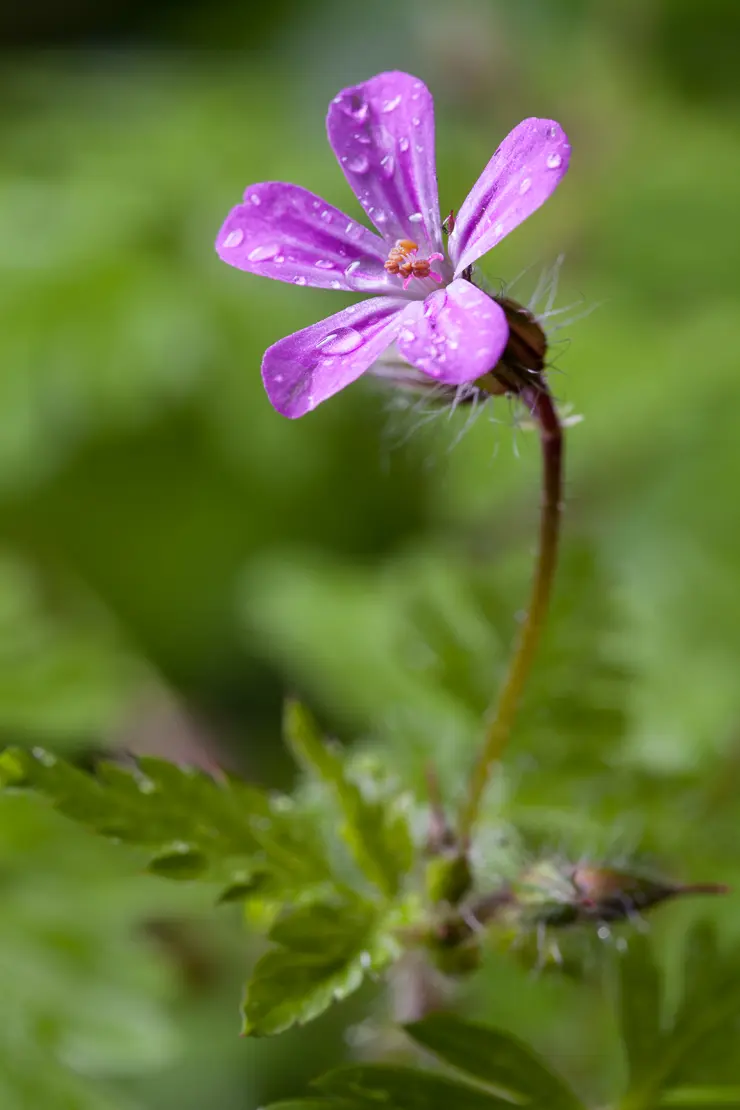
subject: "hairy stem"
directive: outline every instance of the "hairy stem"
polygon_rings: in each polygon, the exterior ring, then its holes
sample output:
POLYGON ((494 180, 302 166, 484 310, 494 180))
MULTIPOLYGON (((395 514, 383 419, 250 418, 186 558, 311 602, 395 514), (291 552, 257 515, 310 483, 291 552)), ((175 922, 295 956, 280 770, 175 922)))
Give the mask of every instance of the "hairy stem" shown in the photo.
POLYGON ((501 757, 509 738, 521 697, 534 660, 547 613, 556 566, 562 505, 563 443, 562 427, 549 392, 541 387, 524 387, 520 395, 522 402, 527 405, 538 427, 542 452, 542 492, 539 543, 533 585, 528 611, 520 631, 495 711, 485 735, 482 748, 471 777, 468 796, 461 815, 459 835, 461 845, 468 845, 494 765, 501 757))

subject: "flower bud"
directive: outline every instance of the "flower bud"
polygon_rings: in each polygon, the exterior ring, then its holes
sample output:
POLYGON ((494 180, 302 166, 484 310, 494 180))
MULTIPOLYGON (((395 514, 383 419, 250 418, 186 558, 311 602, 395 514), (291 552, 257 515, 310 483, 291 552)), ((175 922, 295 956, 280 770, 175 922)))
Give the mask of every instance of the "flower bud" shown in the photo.
POLYGON ((716 894, 727 893, 728 888, 721 884, 676 884, 629 872, 580 864, 572 872, 572 882, 576 892, 579 919, 584 920, 597 920, 601 922, 619 921, 651 908, 669 899, 687 894, 716 894))

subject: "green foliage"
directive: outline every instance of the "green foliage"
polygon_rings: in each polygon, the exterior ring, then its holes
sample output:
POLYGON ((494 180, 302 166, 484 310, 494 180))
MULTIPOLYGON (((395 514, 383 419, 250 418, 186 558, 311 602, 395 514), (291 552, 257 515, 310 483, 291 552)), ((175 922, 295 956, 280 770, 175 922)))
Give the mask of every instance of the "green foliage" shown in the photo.
POLYGON ((50 1110, 130 1110, 130 1101, 108 1086, 112 1076, 156 1071, 178 1056, 179 1038, 165 1007, 175 987, 171 966, 137 934, 144 913, 164 915, 185 910, 192 899, 182 899, 179 887, 171 891, 150 889, 152 882, 133 873, 110 847, 74 829, 32 798, 0 796, 0 973, 3 1019, 0 1023, 0 1103, 4 1110, 25 1110, 33 1105, 50 1110))
POLYGON ((501 1088, 514 1097, 523 1096, 531 1103, 551 1107, 551 1110, 578 1110, 582 1105, 566 1084, 529 1048, 512 1036, 475 1023, 463 1022, 449 1015, 437 1014, 407 1027, 407 1031, 414 1041, 449 1065, 494 1087, 501 1088))
POLYGON ((352 892, 322 839, 311 809, 285 796, 272 796, 226 775, 215 776, 148 757, 126 766, 101 761, 91 775, 44 749, 8 749, 0 755, 0 788, 35 791, 65 815, 110 839, 125 842, 145 852, 149 870, 162 878, 220 884, 219 900, 247 902, 252 921, 274 922, 267 933, 273 946, 258 960, 247 987, 244 1008, 244 1034, 259 1036, 274 1034, 310 1021, 356 990, 368 976, 381 972, 401 954, 397 931, 411 922, 402 884, 415 859, 408 820, 396 796, 368 800, 349 775, 340 756, 324 743, 306 709, 293 702, 286 709, 286 733, 295 756, 330 791, 330 800, 342 816, 338 840, 376 889, 373 900, 352 892))
POLYGON ((102 762, 93 777, 43 749, 9 749, 0 756, 0 783, 12 787, 30 787, 49 799, 61 812, 105 836, 146 848, 152 871, 169 878, 201 878, 227 885, 227 891, 237 884, 254 884, 263 891, 303 894, 329 880, 331 873, 312 822, 295 810, 288 799, 272 799, 256 788, 224 776, 220 781, 194 769, 144 757, 131 767, 102 762))
POLYGON ((60 593, 57 583, 44 582, 42 576, 18 556, 3 550, 0 554, 0 737, 32 741, 40 738, 57 745, 95 743, 120 725, 134 698, 155 686, 153 676, 126 646, 108 614, 80 589, 60 593))
MULTIPOLYGON (((162 691, 252 778, 285 786, 275 724, 282 691, 298 688, 348 746, 343 773, 370 807, 386 796, 362 763, 371 756, 388 781, 410 786, 432 754, 447 800, 456 800, 526 592, 537 495, 534 437, 490 424, 512 421, 504 403, 488 410, 449 453, 469 413, 442 414, 426 435, 419 412, 391 420, 366 381, 296 425, 274 416, 262 394, 258 361, 268 343, 338 308, 343 297, 257 280, 220 266, 211 249, 217 225, 251 178, 299 180, 344 208, 354 203, 324 141, 323 107, 342 82, 397 63, 425 75, 435 92, 441 200, 456 208, 507 127, 535 111, 562 119, 573 139, 573 169, 558 195, 483 262, 495 281, 536 266, 515 291, 527 299, 540 264, 567 253, 556 308, 578 299, 600 310, 556 335, 573 341, 551 382, 586 420, 569 434, 565 558, 543 651, 477 848, 476 879, 494 886, 518 829, 528 845, 611 859, 646 847, 676 880, 704 876, 738 884, 737 819, 740 528, 733 498, 740 479, 738 440, 736 181, 740 172, 733 66, 703 64, 732 50, 736 4, 653 0, 616 7, 589 0, 456 7, 430 3, 358 8, 342 25, 332 4, 243 12, 203 7, 190 32, 202 44, 220 19, 230 48, 248 41, 250 58, 125 54, 3 58, 0 187, 0 532, 0 731, 3 743, 68 751, 133 741, 155 737, 158 751, 176 754, 180 737, 147 717, 148 693, 162 691), (273 24, 268 48, 254 24, 273 24)), ((125 874, 129 855, 97 843, 28 798, 0 797, 3 887, 0 1105, 197 1110, 205 1101, 229 1110, 295 1094, 321 1045, 328 1066, 344 1052, 337 1019, 275 1041, 231 1042, 234 975, 250 942, 201 924, 222 976, 175 1016, 185 1050, 168 1072, 150 1074, 171 1052, 172 1031, 162 1009, 168 969, 133 938, 143 921, 196 895, 199 886, 125 874), (64 1027, 104 1063, 95 1076, 64 1048, 64 1027), (151 1070, 134 1090, 121 1075, 151 1070)), ((348 883, 382 906, 384 897, 361 857, 369 845, 388 890, 397 869, 382 826, 363 816, 360 841, 340 844, 335 827, 349 821, 331 782, 301 783, 293 814, 306 813, 300 836, 280 835, 230 856, 176 813, 188 835, 135 846, 135 856, 163 875, 207 879, 203 894, 247 902, 251 928, 268 929, 300 891, 308 904, 341 906, 348 883), (313 850, 318 826, 333 833, 313 850)), ((510 955, 483 966, 463 1004, 567 1066, 592 1107, 613 1105, 618 1049, 606 1037, 612 1017, 601 995, 552 973, 533 982, 510 955)), ((713 1027, 659 1101, 686 1108, 739 1103, 731 1031, 713 1027)), ((680 967, 667 974, 669 1000, 657 1018, 655 970, 632 985, 632 1069, 652 1083, 648 1046, 671 1025, 680 967)), ((728 961, 711 997, 700 982, 715 975, 708 945, 692 1010, 712 1014, 736 973, 728 961)), ((687 902, 655 917, 658 947, 695 912, 687 902)), ((726 947, 738 938, 734 901, 712 907, 726 947)), ((126 785, 102 787, 118 820, 126 785)), ((192 18, 172 4, 156 23, 192 18)))
POLYGON ((385 1066, 365 1066, 359 1065, 342 1068, 318 1080, 316 1085, 319 1090, 335 1099, 349 1101, 354 1110, 365 1110, 382 1102, 400 1110, 444 1110, 453 1106, 461 1110, 497 1110, 511 1105, 510 1101, 444 1077, 431 1075, 408 1068, 385 1066))
POLYGON ((340 1001, 359 988, 367 975, 381 972, 398 955, 399 947, 393 940, 378 906, 348 895, 344 901, 313 905, 292 910, 278 920, 269 934, 275 946, 258 961, 248 985, 245 999, 243 1032, 248 1035, 268 1035, 282 1032, 293 1025, 308 1022, 322 1013, 335 1001, 340 1001))
MULTIPOLYGON (((651 1110, 658 1106, 710 1107, 736 1104, 740 1063, 734 1050, 740 1018, 737 953, 720 956, 713 930, 702 923, 687 937, 687 980, 683 999, 671 1023, 662 1022, 664 977, 655 964, 651 949, 644 937, 636 937, 616 968, 620 983, 619 1028, 629 1066, 626 1091, 609 1102, 620 1110, 651 1110), (709 1080, 706 1064, 713 1070, 713 1082, 709 1080), (721 979, 731 988, 721 991, 721 979)), ((361 1110, 381 1101, 397 1110, 439 1110, 451 1106, 482 1110, 514 1104, 531 1106, 535 1110, 585 1110, 586 1105, 541 1057, 510 1034, 446 1014, 434 1014, 405 1028, 408 1034, 420 1046, 457 1071, 465 1082, 448 1079, 444 1074, 378 1065, 347 1067, 319 1079, 314 1086, 330 1099, 326 1108, 335 1106, 332 1098, 343 1099, 350 1110, 361 1110)), ((308 1097, 306 1110, 320 1103, 308 1097)))
MULTIPOLYGON (((390 759, 417 773, 430 757, 436 761, 447 789, 468 771, 461 754, 471 753, 480 733, 480 718, 503 672, 508 644, 514 633, 511 598, 526 596, 528 572, 518 563, 492 576, 487 566, 439 551, 413 552, 388 563, 377 575, 328 564, 256 566, 247 583, 249 625, 264 635, 279 659, 296 677, 332 705, 339 698, 361 724, 385 738, 390 759)), ((549 762, 563 764, 573 759, 570 736, 588 732, 598 739, 586 765, 579 751, 579 775, 596 764, 598 753, 618 747, 625 729, 624 700, 628 690, 629 676, 614 647, 614 615, 604 571, 591 549, 575 547, 566 553, 558 586, 554 621, 543 646, 520 725, 529 750, 549 762)))
POLYGON ((414 850, 406 814, 399 809, 400 798, 389 804, 385 801, 366 798, 357 784, 351 780, 341 756, 324 742, 307 710, 298 702, 288 702, 285 711, 285 738, 298 763, 309 773, 331 788, 344 819, 341 836, 361 871, 388 899, 398 895, 402 881, 412 867, 414 850))
POLYGON ((729 1092, 736 1091, 740 1077, 740 1063, 736 1050, 740 1018, 740 961, 737 952, 721 954, 715 931, 705 923, 700 923, 688 934, 685 953, 685 987, 682 1000, 669 1024, 664 1020, 663 977, 655 967, 650 950, 644 939, 632 944, 629 957, 621 963, 621 1029, 629 1065, 629 1088, 620 1106, 621 1110, 649 1110, 660 1099, 667 1105, 680 1105, 683 1097, 689 1105, 710 1105, 731 1101, 729 1092))

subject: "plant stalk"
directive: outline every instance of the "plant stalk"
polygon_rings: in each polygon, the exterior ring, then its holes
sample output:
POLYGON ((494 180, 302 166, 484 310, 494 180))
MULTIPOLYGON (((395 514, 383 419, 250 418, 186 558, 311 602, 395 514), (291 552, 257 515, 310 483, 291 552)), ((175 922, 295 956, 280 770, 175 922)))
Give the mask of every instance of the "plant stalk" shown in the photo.
POLYGON ((538 550, 531 596, 527 613, 519 634, 494 714, 487 728, 482 747, 471 777, 469 791, 460 819, 459 842, 464 848, 468 846, 494 765, 501 757, 509 738, 523 691, 532 667, 547 614, 557 560, 562 504, 564 440, 562 427, 549 390, 539 384, 522 388, 520 398, 530 411, 539 431, 542 455, 542 493, 538 550))

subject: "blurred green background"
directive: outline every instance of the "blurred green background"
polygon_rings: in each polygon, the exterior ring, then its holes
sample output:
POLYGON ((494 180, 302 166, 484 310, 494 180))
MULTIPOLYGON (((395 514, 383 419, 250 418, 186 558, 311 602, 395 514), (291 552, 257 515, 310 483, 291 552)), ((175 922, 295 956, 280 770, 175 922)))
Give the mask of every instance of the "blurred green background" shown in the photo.
MULTIPOLYGON (((556 307, 576 305, 552 323, 596 309, 553 336, 554 392, 585 419, 569 432, 566 532, 553 620, 514 742, 499 806, 543 843, 580 852, 646 850, 677 878, 740 881, 737 784, 740 771, 740 285, 738 7, 732 0, 489 0, 215 2, 163 3, 29 0, 0 10, 0 725, 3 742, 47 745, 87 759, 110 746, 233 767, 268 785, 291 782, 278 734, 281 695, 298 690, 332 729, 416 779, 431 752, 455 797, 526 593, 538 495, 537 445, 503 401, 465 428, 467 416, 401 411, 390 395, 363 381, 296 424, 275 415, 262 392, 258 366, 265 346, 343 305, 343 296, 260 281, 221 265, 211 246, 222 219, 250 181, 285 179, 305 185, 356 216, 359 212, 324 138, 325 105, 340 88, 383 69, 404 68, 427 80, 436 98, 441 210, 457 207, 505 132, 529 114, 559 119, 574 144, 570 173, 551 202, 482 263, 490 279, 506 283, 528 267, 513 292, 526 302, 542 270, 564 254, 556 307)), ((302 1033, 259 1044, 237 1039, 240 981, 254 952, 233 911, 213 912, 204 894, 140 875, 123 849, 99 844, 28 798, 0 798, 0 1105, 4 1108, 248 1109, 301 1091, 309 1077, 369 1040, 352 1025, 367 1011, 353 1002, 302 1033)), ((598 990, 530 976, 495 954, 485 975, 468 993, 468 1010, 529 1037, 596 1095, 619 1065, 611 1021, 598 990)), ((664 910, 654 928, 669 939, 703 906, 664 910)), ((730 940, 740 934, 737 904, 709 906, 730 940)))

